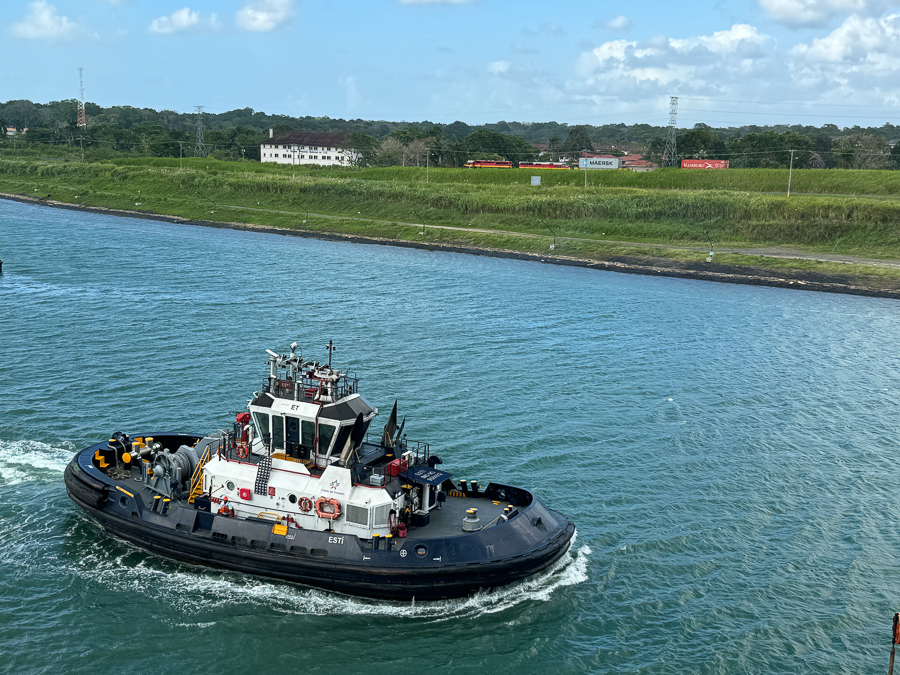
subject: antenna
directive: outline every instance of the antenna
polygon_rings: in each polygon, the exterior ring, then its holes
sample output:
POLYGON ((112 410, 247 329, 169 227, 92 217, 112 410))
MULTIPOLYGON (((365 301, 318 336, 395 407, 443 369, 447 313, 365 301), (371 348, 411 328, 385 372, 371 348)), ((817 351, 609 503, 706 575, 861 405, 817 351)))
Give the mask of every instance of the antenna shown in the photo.
POLYGON ((208 153, 205 143, 204 144, 203 129, 202 114, 204 106, 200 105, 195 107, 197 114, 197 125, 196 140, 195 155, 198 157, 206 157, 208 153))
POLYGON ((666 166, 677 167, 676 142, 676 123, 678 100, 678 96, 671 96, 670 101, 669 125, 666 143, 661 165, 666 166))
POLYGON ((78 67, 79 75, 79 94, 77 118, 77 127, 87 127, 86 119, 84 97, 83 78, 83 67, 78 67))
POLYGON ((328 365, 330 369, 331 368, 332 360, 332 355, 336 348, 333 344, 333 341, 330 340, 328 346, 327 344, 326 349, 329 353, 329 361, 328 365))

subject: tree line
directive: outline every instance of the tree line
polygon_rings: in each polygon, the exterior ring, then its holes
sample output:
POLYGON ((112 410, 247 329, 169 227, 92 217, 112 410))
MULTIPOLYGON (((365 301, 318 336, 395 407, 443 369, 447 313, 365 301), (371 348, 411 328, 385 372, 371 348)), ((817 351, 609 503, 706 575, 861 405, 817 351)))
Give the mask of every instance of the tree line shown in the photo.
MULTIPOLYGON (((890 144, 888 140, 896 141, 899 136, 889 137, 856 127, 842 132, 830 124, 821 129, 810 128, 804 133, 790 130, 781 132, 765 130, 730 139, 712 127, 702 123, 676 136, 676 159, 727 159, 734 168, 833 168, 856 169, 900 169, 900 143, 890 144)), ((647 156, 651 161, 662 162, 666 142, 665 138, 658 138, 652 142, 647 156)))
MULTIPOLYGON (((198 122, 202 122, 205 155, 228 160, 259 160, 260 147, 272 128, 276 134, 291 130, 346 133, 345 147, 356 150, 360 165, 409 165, 460 166, 470 159, 507 159, 514 162, 542 159, 574 159, 581 150, 617 154, 636 151, 651 161, 661 163, 668 128, 643 124, 573 125, 555 122, 522 123, 505 121, 474 126, 463 123, 401 122, 273 115, 247 108, 218 113, 190 113, 125 106, 104 107, 86 102, 87 127, 76 127, 77 101, 70 99, 42 104, 20 99, 0 103, 0 128, 10 127, 28 132, 10 137, 0 134, 0 149, 12 148, 19 154, 102 160, 122 156, 190 157, 197 155, 198 122)), ((792 150, 794 168, 900 168, 900 144, 892 146, 888 142, 900 138, 900 127, 887 123, 879 127, 855 127, 783 125, 714 128, 702 123, 677 132, 677 158, 704 158, 729 159, 733 167, 788 167, 792 150)))

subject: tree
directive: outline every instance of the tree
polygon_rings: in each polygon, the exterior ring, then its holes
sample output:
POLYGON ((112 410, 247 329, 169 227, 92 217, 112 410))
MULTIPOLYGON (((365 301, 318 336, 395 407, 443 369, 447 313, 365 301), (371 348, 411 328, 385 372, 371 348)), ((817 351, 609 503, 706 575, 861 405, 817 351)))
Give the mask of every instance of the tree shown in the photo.
POLYGON ((498 156, 502 157, 506 150, 507 146, 504 136, 496 132, 485 129, 478 129, 470 134, 465 140, 466 150, 473 155, 479 155, 475 158, 481 158, 486 159, 489 157, 498 156))
POLYGON ((425 139, 419 138, 411 141, 405 145, 403 163, 406 166, 419 166, 425 162, 425 156, 427 144, 425 139))
POLYGON ((376 160, 378 165, 383 166, 394 166, 399 165, 403 162, 404 145, 396 138, 388 136, 380 145, 378 151, 376 160))
POLYGON ((563 152, 577 154, 583 151, 593 152, 593 146, 587 126, 583 125, 579 125, 570 128, 563 146, 563 152))
POLYGON ((38 117, 38 111, 34 104, 27 100, 18 100, 16 101, 8 102, 5 113, 8 118, 11 125, 15 127, 17 131, 22 131, 35 125, 38 117))
POLYGON ((379 147, 379 142, 373 137, 368 135, 361 131, 353 131, 347 135, 341 147, 346 150, 351 151, 352 163, 354 166, 361 167, 369 166, 375 163, 377 159, 379 147))
POLYGON ((537 151, 528 141, 519 136, 502 134, 485 129, 478 129, 467 137, 465 141, 465 149, 474 159, 505 159, 511 161, 527 161, 536 156, 537 151))
POLYGON ((719 134, 706 124, 697 123, 692 130, 683 133, 676 138, 676 147, 678 155, 682 157, 699 159, 716 158, 724 158, 728 157, 726 146, 719 134))
POLYGON ((812 138, 789 131, 782 133, 767 131, 759 134, 748 134, 732 142, 728 148, 731 158, 732 166, 744 168, 788 168, 791 164, 791 150, 794 150, 793 168, 805 168, 809 166, 812 150, 815 150, 812 138))
POLYGON ((665 151, 666 141, 666 137, 658 136, 650 140, 647 152, 643 157, 645 160, 659 164, 661 164, 663 155, 665 151))
POLYGON ((560 138, 555 134, 550 136, 548 143, 548 152, 550 153, 552 161, 557 161, 559 158, 559 154, 562 150, 562 144, 560 138))
POLYGON ((888 167, 890 158, 888 145, 882 137, 871 134, 859 133, 853 135, 840 138, 834 142, 833 149, 836 162, 840 168, 861 169, 883 169, 888 167))
POLYGON ((408 145, 411 141, 421 139, 426 137, 427 133, 424 131, 415 127, 408 127, 406 128, 393 131, 387 136, 395 138, 400 141, 404 145, 408 145))
MULTIPOLYGON (((889 164, 891 168, 896 170, 900 168, 900 141, 892 147, 890 154, 889 164)), ((2 122, 0 122, 0 128, 2 128, 2 122)))

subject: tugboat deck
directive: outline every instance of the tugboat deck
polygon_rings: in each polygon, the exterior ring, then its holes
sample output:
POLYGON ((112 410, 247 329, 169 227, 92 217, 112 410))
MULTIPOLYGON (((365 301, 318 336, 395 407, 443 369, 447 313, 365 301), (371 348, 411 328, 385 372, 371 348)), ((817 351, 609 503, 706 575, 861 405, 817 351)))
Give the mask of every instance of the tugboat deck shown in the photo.
POLYGON ((430 513, 430 521, 427 527, 410 527, 407 532, 407 538, 411 539, 462 536, 468 533, 461 530, 461 525, 467 514, 467 509, 478 508, 477 516, 483 529, 496 525, 495 520, 500 518, 509 502, 495 502, 487 498, 459 497, 450 496, 441 506, 430 513))

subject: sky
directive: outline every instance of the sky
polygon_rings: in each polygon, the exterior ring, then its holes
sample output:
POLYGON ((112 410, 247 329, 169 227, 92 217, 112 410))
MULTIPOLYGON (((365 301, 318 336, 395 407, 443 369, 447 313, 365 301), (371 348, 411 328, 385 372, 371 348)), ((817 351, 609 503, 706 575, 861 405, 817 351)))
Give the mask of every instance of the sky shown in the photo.
POLYGON ((717 127, 775 124, 879 126, 900 121, 900 0, 635 0, 615 3, 604 0, 39 0, 4 0, 0 32, 0 101, 19 99, 46 102, 79 97, 78 67, 83 67, 85 99, 103 106, 122 105, 189 112, 201 104, 212 114, 239 108, 295 116, 470 123, 559 121, 570 124, 646 123, 658 126, 669 124, 670 96, 678 96, 677 125, 683 129, 701 122, 717 127))

